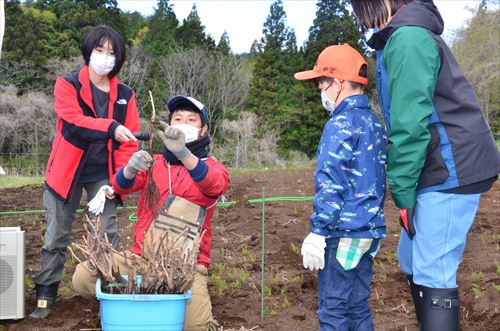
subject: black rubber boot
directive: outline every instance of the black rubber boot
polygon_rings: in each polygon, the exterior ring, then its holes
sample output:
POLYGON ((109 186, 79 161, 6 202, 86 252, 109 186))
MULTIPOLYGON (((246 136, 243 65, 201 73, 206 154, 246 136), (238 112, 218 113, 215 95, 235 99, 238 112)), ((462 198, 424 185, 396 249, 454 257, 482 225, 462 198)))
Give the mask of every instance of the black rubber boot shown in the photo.
POLYGON ((37 302, 37 306, 34 311, 29 316, 36 319, 45 319, 48 315, 55 301, 57 294, 59 283, 55 283, 47 286, 36 284, 35 288, 36 290, 37 302))
POLYGON ((421 309, 422 310, 423 293, 420 289, 418 284, 413 283, 412 275, 407 275, 408 280, 410 287, 412 297, 415 309, 417 321, 420 326, 422 315, 421 309))
POLYGON ((443 289, 435 288, 429 288, 421 285, 417 285, 423 295, 422 300, 420 330, 423 331, 460 331, 460 305, 458 288, 443 289))

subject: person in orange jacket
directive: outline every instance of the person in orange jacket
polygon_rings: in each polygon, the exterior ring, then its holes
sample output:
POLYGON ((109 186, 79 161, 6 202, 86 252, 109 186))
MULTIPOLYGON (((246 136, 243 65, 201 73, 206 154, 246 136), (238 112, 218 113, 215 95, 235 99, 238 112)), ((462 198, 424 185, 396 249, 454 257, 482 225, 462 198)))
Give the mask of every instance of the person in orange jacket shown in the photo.
POLYGON ((41 271, 33 277, 37 299, 37 307, 30 316, 37 319, 45 318, 49 313, 56 297, 66 258, 66 250, 69 243, 73 220, 84 188, 89 200, 100 192, 105 193, 107 197, 101 217, 102 228, 115 248, 119 245, 119 238, 116 222, 116 206, 120 203, 119 196, 109 191, 103 192, 103 186, 111 183, 117 172, 138 148, 137 140, 131 132, 139 131, 139 118, 133 90, 118 80, 117 76, 124 63, 126 55, 124 42, 120 34, 110 27, 101 25, 93 28, 85 35, 81 48, 85 65, 80 71, 57 78, 54 89, 55 101, 54 109, 57 114, 57 131, 47 166, 43 201, 47 211, 46 218, 47 228, 41 253, 42 257, 41 271))

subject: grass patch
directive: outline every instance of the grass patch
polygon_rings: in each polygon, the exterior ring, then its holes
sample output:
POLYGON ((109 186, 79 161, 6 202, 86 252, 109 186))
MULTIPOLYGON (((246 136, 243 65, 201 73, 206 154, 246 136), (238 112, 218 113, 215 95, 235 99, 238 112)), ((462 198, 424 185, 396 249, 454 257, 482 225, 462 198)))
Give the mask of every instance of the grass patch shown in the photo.
POLYGON ((213 285, 217 288, 217 290, 219 297, 223 297, 228 289, 228 285, 226 281, 219 275, 211 275, 209 279, 209 283, 213 285))
POLYGON ((32 177, 12 176, 0 176, 0 188, 13 188, 28 185, 42 184, 44 181, 44 177, 32 177))
POLYGON ((272 168, 267 167, 247 168, 229 168, 229 172, 230 176, 233 176, 249 174, 269 172, 277 172, 298 171, 309 170, 314 171, 315 167, 315 161, 309 161, 311 162, 306 162, 298 164, 295 164, 285 168, 276 167, 272 168))

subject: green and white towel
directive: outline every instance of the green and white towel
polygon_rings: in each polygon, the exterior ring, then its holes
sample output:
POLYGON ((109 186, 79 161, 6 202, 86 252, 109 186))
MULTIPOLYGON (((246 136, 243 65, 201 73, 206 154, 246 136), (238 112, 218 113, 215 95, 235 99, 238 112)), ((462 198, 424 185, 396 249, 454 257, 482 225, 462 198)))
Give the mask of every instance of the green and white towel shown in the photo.
MULTIPOLYGON (((364 254, 368 251, 372 243, 373 239, 371 238, 340 238, 337 250, 336 257, 340 264, 343 266, 344 270, 350 270, 356 267, 364 254)), ((378 246, 375 251, 370 253, 374 259, 380 248, 381 242, 380 240, 378 246)))

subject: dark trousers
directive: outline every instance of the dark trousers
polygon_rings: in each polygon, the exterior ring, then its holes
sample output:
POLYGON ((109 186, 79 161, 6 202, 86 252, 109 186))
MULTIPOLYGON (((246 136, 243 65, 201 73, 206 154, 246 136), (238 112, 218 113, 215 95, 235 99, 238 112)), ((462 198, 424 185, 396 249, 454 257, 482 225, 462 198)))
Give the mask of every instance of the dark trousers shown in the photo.
POLYGON ((336 258, 339 241, 339 238, 331 238, 326 240, 327 245, 325 251, 325 268, 318 271, 318 303, 319 307, 317 312, 320 325, 320 330, 325 331, 336 330, 352 330, 369 331, 374 329, 368 300, 370 296, 370 285, 373 273, 372 267, 373 263, 373 257, 369 254, 377 250, 379 240, 373 240, 369 250, 364 254, 356 267, 347 271, 343 267, 336 258))
MULTIPOLYGON (((47 230, 44 237, 44 244, 41 251, 42 259, 42 264, 41 271, 32 278, 37 285, 47 286, 60 282, 67 256, 66 251, 69 243, 74 217, 80 202, 83 189, 87 192, 88 200, 91 200, 97 193, 101 186, 109 184, 109 180, 103 180, 97 182, 77 185, 71 204, 64 204, 64 202, 58 199, 49 191, 45 190, 43 197, 44 205, 47 211, 46 218, 47 230)), ((103 212, 100 218, 102 233, 107 233, 108 239, 116 250, 120 239, 118 232, 116 221, 116 208, 119 203, 119 199, 107 200, 103 212)))

